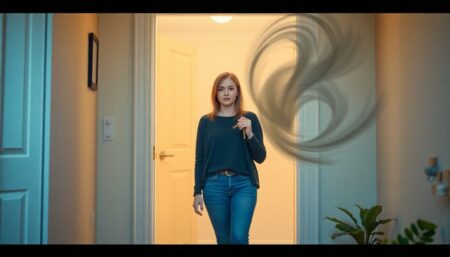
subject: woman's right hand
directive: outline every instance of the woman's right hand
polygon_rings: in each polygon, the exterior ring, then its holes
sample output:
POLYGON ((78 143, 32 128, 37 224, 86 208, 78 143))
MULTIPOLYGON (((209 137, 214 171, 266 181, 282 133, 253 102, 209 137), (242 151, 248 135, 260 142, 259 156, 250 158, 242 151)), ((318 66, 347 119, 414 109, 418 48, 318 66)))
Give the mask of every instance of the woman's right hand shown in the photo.
POLYGON ((197 194, 199 195, 195 195, 194 200, 193 206, 194 208, 195 213, 201 216, 202 216, 203 206, 203 198, 201 194, 197 194))

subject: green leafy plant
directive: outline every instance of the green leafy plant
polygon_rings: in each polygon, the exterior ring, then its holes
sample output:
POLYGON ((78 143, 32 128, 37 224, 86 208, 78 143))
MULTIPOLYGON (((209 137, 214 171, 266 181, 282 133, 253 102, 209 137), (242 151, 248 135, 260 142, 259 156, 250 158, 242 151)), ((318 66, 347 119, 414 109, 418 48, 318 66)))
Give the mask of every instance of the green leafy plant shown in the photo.
POLYGON ((425 244, 430 243, 434 241, 434 236, 436 232, 437 225, 431 222, 422 219, 418 219, 415 223, 411 223, 411 225, 404 229, 404 234, 398 234, 396 240, 392 240, 391 244, 425 244))
POLYGON ((359 210, 359 223, 358 221, 351 212, 346 209, 341 207, 336 207, 349 216, 353 223, 354 224, 350 224, 334 217, 328 217, 324 218, 336 223, 335 228, 342 232, 333 233, 331 237, 333 241, 334 240, 339 237, 346 235, 351 236, 355 240, 357 244, 379 244, 383 242, 380 238, 384 233, 376 230, 379 225, 386 224, 397 219, 383 219, 377 220, 378 215, 382 212, 382 207, 378 205, 373 206, 369 209, 363 208, 357 204, 356 206, 359 210))

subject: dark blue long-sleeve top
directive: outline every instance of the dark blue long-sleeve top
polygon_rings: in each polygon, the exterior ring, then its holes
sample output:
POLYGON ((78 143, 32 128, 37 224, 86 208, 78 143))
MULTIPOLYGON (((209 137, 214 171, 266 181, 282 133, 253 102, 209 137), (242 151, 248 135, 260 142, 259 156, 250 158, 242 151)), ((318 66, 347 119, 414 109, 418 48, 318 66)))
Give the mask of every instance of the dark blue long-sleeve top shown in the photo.
POLYGON ((252 184, 259 188, 259 178, 257 169, 254 161, 261 163, 266 159, 266 152, 263 141, 263 134, 261 126, 256 114, 252 112, 248 112, 242 116, 251 120, 253 135, 251 139, 243 138, 243 131, 233 127, 237 122, 240 117, 236 116, 229 117, 217 116, 211 121, 207 115, 202 116, 198 124, 196 145, 195 164, 195 178, 194 195, 201 194, 206 180, 207 173, 228 169, 233 171, 250 177, 252 184))

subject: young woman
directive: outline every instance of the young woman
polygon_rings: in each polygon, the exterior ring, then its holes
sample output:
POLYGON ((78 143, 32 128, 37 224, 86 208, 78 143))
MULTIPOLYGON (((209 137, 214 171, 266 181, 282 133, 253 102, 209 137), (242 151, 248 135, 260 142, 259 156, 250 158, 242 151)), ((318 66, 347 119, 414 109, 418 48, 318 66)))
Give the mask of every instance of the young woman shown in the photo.
POLYGON ((241 87, 238 79, 233 73, 225 72, 217 77, 213 85, 211 97, 213 108, 212 112, 202 117, 199 122, 197 133, 195 164, 194 209, 198 215, 202 215, 203 204, 205 204, 214 229, 218 244, 248 244, 250 226, 257 200, 257 190, 259 186, 258 172, 254 162, 262 163, 266 157, 266 152, 263 142, 263 134, 261 126, 256 114, 243 110, 243 100, 241 87))

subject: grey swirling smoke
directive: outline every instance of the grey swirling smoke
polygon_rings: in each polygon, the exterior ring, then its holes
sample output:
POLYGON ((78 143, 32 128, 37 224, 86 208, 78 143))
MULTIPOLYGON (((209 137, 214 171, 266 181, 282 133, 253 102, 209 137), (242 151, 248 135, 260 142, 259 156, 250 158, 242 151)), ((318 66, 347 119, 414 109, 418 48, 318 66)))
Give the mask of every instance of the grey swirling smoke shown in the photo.
POLYGON ((260 36, 254 46, 254 50, 251 54, 247 82, 249 86, 251 96, 257 106, 265 134, 275 146, 287 154, 304 161, 315 163, 330 163, 330 160, 321 159, 318 153, 338 147, 365 131, 374 120, 380 105, 380 99, 377 100, 375 94, 368 94, 367 104, 351 122, 343 121, 350 113, 347 94, 341 90, 334 80, 350 72, 360 65, 364 57, 365 45, 359 36, 350 30, 343 32, 336 21, 329 15, 296 14, 283 17, 271 24, 260 36), (303 105, 315 100, 327 105, 331 112, 331 119, 325 128, 320 130, 319 134, 306 140, 296 130, 295 118, 303 105), (284 63, 271 72, 264 81, 262 75, 267 64, 280 46, 287 43, 296 49, 297 57, 295 61, 284 63), (299 22, 294 21, 296 16, 299 22))

